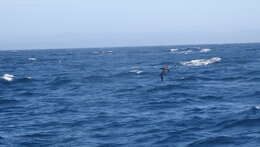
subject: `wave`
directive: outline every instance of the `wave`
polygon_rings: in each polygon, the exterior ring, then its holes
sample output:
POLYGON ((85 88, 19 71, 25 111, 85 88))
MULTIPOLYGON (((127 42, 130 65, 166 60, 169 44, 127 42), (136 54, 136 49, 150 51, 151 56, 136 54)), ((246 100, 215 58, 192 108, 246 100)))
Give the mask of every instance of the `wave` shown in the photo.
POLYGON ((94 75, 89 75, 91 76, 87 76, 83 78, 83 82, 92 83, 106 83, 114 81, 111 79, 114 77, 108 76, 94 75))
POLYGON ((140 74, 144 72, 142 70, 134 69, 132 70, 128 71, 131 73, 133 73, 140 74))
POLYGON ((192 142, 193 143, 188 144, 188 146, 187 147, 203 146, 203 147, 215 145, 214 146, 222 145, 220 146, 224 145, 223 146, 236 143, 237 141, 241 141, 237 138, 235 138, 227 136, 217 136, 215 137, 207 137, 207 138, 192 142))
POLYGON ((2 80, 3 79, 10 82, 13 81, 13 80, 15 76, 10 74, 5 74, 2 76, 2 80))
POLYGON ((254 106, 242 111, 238 113, 231 113, 228 117, 221 119, 225 121, 220 122, 215 126, 219 127, 218 126, 221 128, 216 131, 220 131, 237 128, 242 128, 250 126, 252 128, 259 128, 260 118, 259 116, 260 112, 260 106, 254 106))
POLYGON ((260 119, 260 118, 250 118, 248 119, 234 120, 230 120, 224 124, 224 128, 223 126, 224 129, 229 129, 239 127, 246 127, 248 126, 253 127, 257 127, 257 128, 259 127, 260 119))
POLYGON ((137 85, 137 86, 130 88, 121 88, 116 91, 118 93, 123 93, 137 91, 135 90, 141 89, 144 87, 142 86, 137 85))
POLYGON ((199 97, 200 99, 207 100, 221 100, 224 98, 222 96, 208 95, 199 97))
POLYGON ((222 59, 219 57, 212 57, 214 58, 206 59, 196 59, 194 60, 181 62, 180 64, 186 66, 201 66, 211 64, 216 62, 220 62, 222 59))
POLYGON ((32 81, 32 77, 26 77, 22 78, 18 78, 17 80, 14 81, 17 83, 24 83, 32 81))
POLYGON ((193 52, 192 50, 188 48, 189 49, 181 49, 173 48, 168 50, 171 51, 169 52, 176 54, 189 54, 193 52))
POLYGON ((29 80, 33 78, 29 76, 30 77, 26 77, 26 79, 30 79, 29 80))
POLYGON ((48 83, 51 87, 59 87, 70 83, 74 80, 69 79, 71 78, 65 77, 55 77, 53 80, 48 83))
POLYGON ((210 52, 212 50, 208 48, 203 48, 205 49, 201 49, 200 52, 203 53, 210 52))
POLYGON ((178 54, 189 54, 193 52, 192 50, 187 50, 183 51, 179 51, 178 54))
POLYGON ((177 54, 189 54, 193 52, 198 52, 199 51, 201 53, 206 53, 211 51, 211 49, 209 48, 202 48, 202 49, 199 47, 194 47, 192 48, 187 48, 183 49, 173 48, 168 50, 171 52, 177 54))
POLYGON ((260 110, 260 104, 259 106, 255 106, 254 108, 258 110, 260 110))
POLYGON ((36 58, 28 58, 28 60, 34 61, 38 59, 36 58))
POLYGON ((169 91, 175 89, 186 89, 191 88, 186 85, 176 84, 167 84, 169 85, 165 85, 155 86, 150 88, 145 91, 150 92, 154 92, 165 91, 169 91))
POLYGON ((18 103, 18 101, 16 100, 4 99, 0 99, 0 104, 7 104, 18 103))
POLYGON ((180 49, 174 48, 173 49, 169 49, 171 53, 172 52, 175 52, 179 50, 180 49))
POLYGON ((192 50, 188 50, 179 52, 181 54, 189 54, 193 52, 192 50))
POLYGON ((108 51, 103 51, 105 50, 101 51, 95 51, 91 53, 96 54, 112 54, 114 52, 110 50, 108 51))
POLYGON ((19 83, 23 83, 28 82, 32 80, 32 77, 28 76, 29 77, 17 77, 13 75, 9 74, 4 74, 2 77, 2 79, 6 81, 6 82, 19 83))

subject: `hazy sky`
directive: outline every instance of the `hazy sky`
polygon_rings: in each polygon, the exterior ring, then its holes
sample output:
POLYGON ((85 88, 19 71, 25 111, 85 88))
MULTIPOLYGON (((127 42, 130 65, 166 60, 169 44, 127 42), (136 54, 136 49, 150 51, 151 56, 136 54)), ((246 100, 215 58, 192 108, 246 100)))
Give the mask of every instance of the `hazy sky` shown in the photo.
POLYGON ((247 42, 260 42, 260 0, 0 0, 0 49, 48 48, 96 47, 113 46, 162 45, 187 44, 210 43, 247 42))

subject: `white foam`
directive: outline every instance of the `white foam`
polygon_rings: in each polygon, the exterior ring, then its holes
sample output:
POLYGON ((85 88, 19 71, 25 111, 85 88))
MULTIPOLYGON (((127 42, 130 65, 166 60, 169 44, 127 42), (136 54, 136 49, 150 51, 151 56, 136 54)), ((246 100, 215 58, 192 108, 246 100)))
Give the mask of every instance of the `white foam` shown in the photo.
POLYGON ((170 52, 177 54, 188 54, 192 53, 192 50, 182 50, 175 48, 171 49, 170 48, 170 52))
POLYGON ((255 106, 256 109, 260 110, 260 106, 255 106))
POLYGON ((192 53, 192 50, 186 50, 188 51, 184 51, 178 52, 181 54, 188 54, 192 53))
POLYGON ((131 70, 128 72, 139 74, 141 74, 143 71, 136 69, 132 70, 131 70))
POLYGON ((112 54, 114 52, 110 50, 107 51, 103 50, 99 51, 95 51, 92 53, 97 54, 112 54))
POLYGON ((179 50, 176 48, 172 48, 174 49, 170 49, 170 52, 175 52, 179 50))
POLYGON ((28 58, 28 60, 34 61, 38 59, 35 58, 28 58))
POLYGON ((3 79, 7 81, 12 81, 14 77, 14 75, 6 74, 5 73, 2 77, 2 79, 3 79))
POLYGON ((31 79, 33 78, 31 77, 25 77, 30 80, 31 79))
POLYGON ((189 61, 181 62, 182 65, 187 66, 199 66, 211 64, 216 62, 220 62, 222 59, 218 57, 212 57, 214 58, 206 59, 198 59, 189 61))
POLYGON ((211 49, 207 48, 202 49, 200 51, 201 53, 205 53, 211 51, 211 49))

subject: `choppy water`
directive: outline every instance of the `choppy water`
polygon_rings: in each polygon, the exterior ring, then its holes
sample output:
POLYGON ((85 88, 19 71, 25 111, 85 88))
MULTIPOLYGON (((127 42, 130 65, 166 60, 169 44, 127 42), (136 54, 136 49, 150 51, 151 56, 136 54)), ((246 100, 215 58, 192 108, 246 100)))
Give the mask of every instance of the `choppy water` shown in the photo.
POLYGON ((152 47, 115 48, 79 49, 18 51, 0 51, 0 146, 24 147, 33 146, 63 146, 102 147, 198 147, 235 147, 239 146, 248 147, 256 147, 260 145, 260 44, 233 44, 225 45, 175 46, 152 47), (171 69, 165 78, 165 82, 161 82, 159 77, 160 69, 163 65, 169 65, 171 69))

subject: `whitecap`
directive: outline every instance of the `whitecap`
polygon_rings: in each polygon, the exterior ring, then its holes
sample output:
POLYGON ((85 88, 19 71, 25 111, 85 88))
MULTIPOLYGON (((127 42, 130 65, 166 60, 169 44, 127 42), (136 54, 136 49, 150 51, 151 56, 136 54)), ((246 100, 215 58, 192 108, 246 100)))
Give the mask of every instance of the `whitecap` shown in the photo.
POLYGON ((139 74, 141 74, 143 71, 135 69, 134 70, 130 70, 129 72, 139 74))
POLYGON ((188 54, 192 53, 192 50, 188 50, 179 52, 181 54, 188 54))
POLYGON ((169 48, 170 52, 175 52, 179 50, 176 48, 172 48, 174 49, 170 49, 169 48))
POLYGON ((255 106, 255 110, 256 109, 260 110, 260 106, 255 106))
POLYGON ((3 79, 7 81, 12 81, 14 77, 14 75, 9 74, 5 74, 2 76, 2 80, 3 79))
POLYGON ((218 57, 212 57, 214 58, 206 59, 199 59, 188 61, 181 62, 182 65, 187 66, 199 66, 211 64, 216 62, 220 62, 222 59, 218 57))
POLYGON ((207 48, 202 49, 200 51, 201 53, 205 53, 211 51, 211 49, 207 48))
POLYGON ((171 49, 170 48, 170 52, 177 54, 188 54, 192 53, 192 50, 182 50, 175 48, 171 49))
POLYGON ((31 77, 27 77, 25 78, 31 80, 33 78, 31 77))
POLYGON ((28 60, 34 61, 38 59, 35 58, 28 58, 28 60))
POLYGON ((110 54, 114 52, 110 50, 107 50, 109 51, 104 50, 100 50, 102 51, 95 51, 92 53, 97 54, 110 54))

